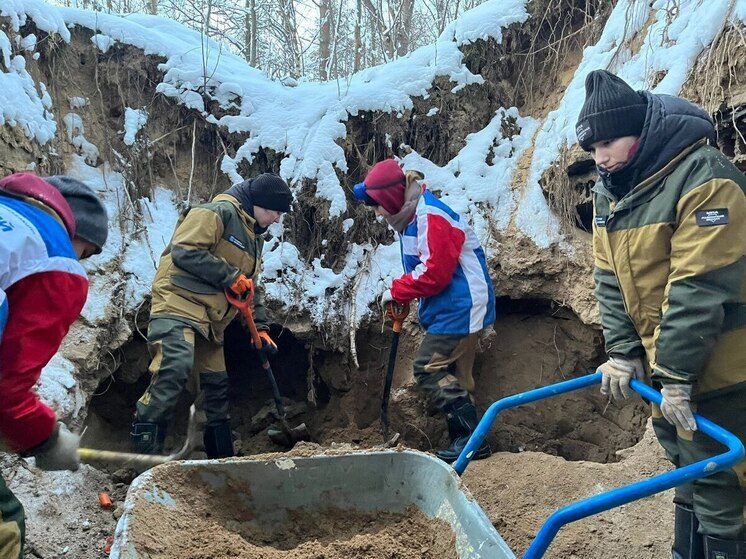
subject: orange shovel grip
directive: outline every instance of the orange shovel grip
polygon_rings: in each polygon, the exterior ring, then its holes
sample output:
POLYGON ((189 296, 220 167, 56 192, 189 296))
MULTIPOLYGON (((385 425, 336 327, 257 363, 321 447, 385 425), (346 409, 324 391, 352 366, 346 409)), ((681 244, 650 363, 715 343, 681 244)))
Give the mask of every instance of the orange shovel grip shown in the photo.
POLYGON ((409 302, 399 304, 393 301, 387 302, 386 313, 393 321, 393 326, 392 328, 395 333, 399 333, 401 331, 404 319, 408 316, 410 309, 409 302))
POLYGON ((232 294, 228 289, 225 293, 226 298, 230 304, 237 308, 243 315, 247 322, 251 336, 252 342, 257 350, 262 350, 262 342, 257 329, 253 316, 252 304, 253 302, 253 288, 246 299, 240 299, 232 294))

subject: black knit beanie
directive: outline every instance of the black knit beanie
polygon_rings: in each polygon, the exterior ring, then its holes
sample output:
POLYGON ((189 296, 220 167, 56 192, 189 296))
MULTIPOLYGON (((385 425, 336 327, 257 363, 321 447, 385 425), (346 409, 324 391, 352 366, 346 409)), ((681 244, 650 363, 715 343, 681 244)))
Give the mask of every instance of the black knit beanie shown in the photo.
POLYGON ((579 145, 588 152, 593 143, 628 136, 640 136, 644 124, 648 105, 643 95, 635 91, 625 82, 615 75, 605 70, 594 70, 588 74, 585 83, 586 97, 576 125, 576 133, 579 145))
POLYGON ((289 187, 285 181, 277 175, 269 173, 264 173, 254 178, 249 184, 249 188, 251 199, 254 205, 270 210, 282 212, 286 212, 290 211, 292 200, 292 194, 289 187))
POLYGON ((48 183, 58 189, 68 203, 74 215, 76 223, 75 236, 93 243, 97 248, 96 254, 100 253, 108 237, 108 214, 100 198, 89 186, 78 180, 67 176, 52 176, 43 178, 48 183))

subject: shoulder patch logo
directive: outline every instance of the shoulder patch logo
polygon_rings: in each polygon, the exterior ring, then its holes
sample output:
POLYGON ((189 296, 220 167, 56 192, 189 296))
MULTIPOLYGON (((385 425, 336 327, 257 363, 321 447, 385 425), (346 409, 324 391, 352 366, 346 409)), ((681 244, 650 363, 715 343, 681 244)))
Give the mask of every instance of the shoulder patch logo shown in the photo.
POLYGON ((246 249, 245 245, 237 238, 234 235, 230 235, 228 239, 229 242, 242 249, 242 251, 246 249))
POLYGON ((595 222, 596 226, 601 227, 605 227, 606 225, 608 215, 598 215, 596 216, 595 217, 595 222))
POLYGON ((699 210, 695 212, 696 220, 698 226, 703 227, 722 225, 728 224, 728 208, 718 208, 713 209, 699 210))

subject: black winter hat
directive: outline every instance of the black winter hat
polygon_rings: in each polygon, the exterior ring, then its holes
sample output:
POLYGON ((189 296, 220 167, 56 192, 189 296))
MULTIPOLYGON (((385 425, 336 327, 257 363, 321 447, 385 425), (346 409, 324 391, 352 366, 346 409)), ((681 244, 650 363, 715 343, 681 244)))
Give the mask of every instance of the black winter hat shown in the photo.
POLYGON ((48 183, 58 189, 68 203, 75 217, 76 223, 75 236, 90 242, 99 247, 95 254, 100 253, 108 237, 108 214, 103 204, 98 196, 89 186, 78 180, 68 176, 54 176, 43 179, 48 183))
POLYGON ((645 97, 631 88, 628 84, 615 75, 605 70, 594 70, 587 75, 585 83, 586 97, 576 125, 576 133, 579 145, 588 152, 592 144, 600 141, 629 136, 640 136, 644 124, 647 110, 647 105, 645 97))
POLYGON ((290 211, 292 200, 292 194, 288 185, 282 178, 275 174, 268 173, 264 173, 251 180, 249 185, 250 195, 253 204, 266 209, 284 212, 290 211))

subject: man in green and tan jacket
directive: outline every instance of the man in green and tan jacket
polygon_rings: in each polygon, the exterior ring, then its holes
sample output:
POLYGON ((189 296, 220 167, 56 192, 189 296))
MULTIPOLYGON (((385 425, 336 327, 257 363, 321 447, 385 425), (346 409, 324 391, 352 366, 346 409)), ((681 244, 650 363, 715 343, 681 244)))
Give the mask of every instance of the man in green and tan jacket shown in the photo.
MULTIPOLYGON (((203 393, 202 405, 207 421, 204 437, 205 451, 210 459, 234 455, 228 406, 228 378, 223 351, 224 330, 239 312, 226 299, 225 291, 229 289, 236 295, 242 295, 259 279, 263 241, 262 235, 271 224, 279 221, 282 214, 290 210, 292 195, 288 185, 279 176, 266 173, 233 186, 208 203, 192 207, 177 222, 172 240, 163 253, 153 283, 148 342, 152 359, 149 370, 152 375, 151 383, 136 405, 136 415, 132 430, 134 451, 146 453, 161 453, 168 423, 180 394, 186 386, 194 394, 203 393)), ((254 318, 265 348, 277 349, 269 334, 261 294, 257 290, 254 300, 254 318)))
MULTIPOLYGON (((603 373, 602 392, 619 400, 630 396, 629 380, 650 377, 663 394, 662 407, 653 406, 653 426, 668 457, 678 468, 718 453, 722 447, 697 431, 693 410, 721 425, 746 443, 746 177, 714 146, 715 132, 711 119, 702 109, 679 97, 636 91, 614 74, 597 69, 586 78, 586 97, 576 128, 579 144, 591 153, 601 176, 594 189, 593 242, 596 290, 609 360, 598 368, 603 373)), ((676 489, 674 558, 741 559, 746 556, 746 460, 729 470, 696 481, 676 489)))

